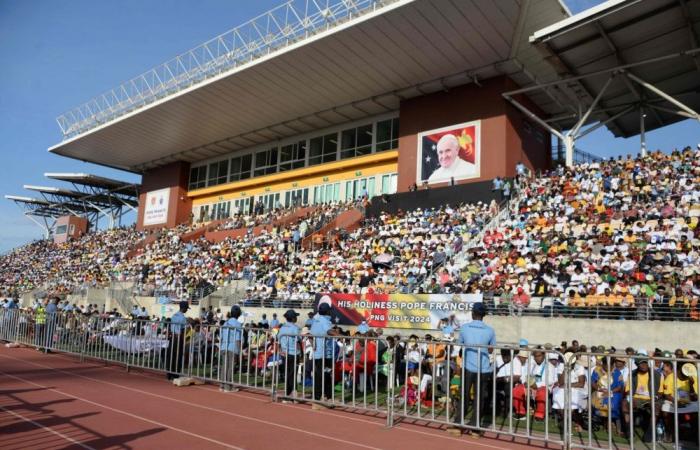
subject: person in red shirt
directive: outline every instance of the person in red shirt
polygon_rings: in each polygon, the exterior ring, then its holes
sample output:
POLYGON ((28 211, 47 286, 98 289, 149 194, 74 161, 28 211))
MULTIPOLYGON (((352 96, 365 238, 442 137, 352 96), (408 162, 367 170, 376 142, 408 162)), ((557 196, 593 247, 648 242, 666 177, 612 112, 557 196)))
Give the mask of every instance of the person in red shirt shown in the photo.
POLYGON ((368 332, 356 334, 357 339, 354 340, 353 350, 351 354, 345 357, 343 363, 343 371, 345 372, 347 380, 353 380, 352 385, 357 386, 362 390, 364 386, 359 386, 365 382, 368 382, 371 377, 377 362, 377 349, 376 342, 370 337, 368 332))
POLYGON ((530 303, 530 299, 529 295, 525 292, 523 287, 518 287, 516 293, 513 297, 513 305, 520 309, 528 307, 530 303))

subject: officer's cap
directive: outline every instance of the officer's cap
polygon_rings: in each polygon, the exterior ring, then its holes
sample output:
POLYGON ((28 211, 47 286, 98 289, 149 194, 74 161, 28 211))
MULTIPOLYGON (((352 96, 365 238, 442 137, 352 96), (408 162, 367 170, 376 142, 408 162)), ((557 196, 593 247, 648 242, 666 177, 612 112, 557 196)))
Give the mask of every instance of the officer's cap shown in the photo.
POLYGON ((297 312, 292 309, 288 309, 284 314, 284 318, 290 321, 298 317, 299 315, 297 312))

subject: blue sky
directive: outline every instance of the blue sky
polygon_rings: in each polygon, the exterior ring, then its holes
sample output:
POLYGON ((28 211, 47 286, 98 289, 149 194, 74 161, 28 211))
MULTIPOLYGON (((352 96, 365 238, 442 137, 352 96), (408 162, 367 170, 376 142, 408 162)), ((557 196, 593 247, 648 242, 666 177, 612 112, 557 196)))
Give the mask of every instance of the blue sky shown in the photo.
MULTIPOLYGON (((55 117, 102 92, 279 4, 283 0, 170 0, 166 1, 144 0, 1 0, 0 5, 0 115, 0 155, 2 162, 0 173, 0 194, 28 195, 22 188, 23 184, 47 185, 58 184, 43 178, 45 172, 85 172, 131 180, 138 179, 132 175, 48 154, 47 148, 59 142, 61 138, 55 117)), ((41 236, 40 230, 22 215, 18 207, 2 197, 0 201, 0 253, 41 236)), ((679 147, 700 143, 700 126, 697 122, 685 121, 647 135, 650 149, 679 147)), ((639 147, 638 139, 615 139, 606 131, 594 133, 579 144, 582 149, 604 156, 635 152, 639 147)), ((596 4, 600 0, 566 0, 575 13, 596 4)))

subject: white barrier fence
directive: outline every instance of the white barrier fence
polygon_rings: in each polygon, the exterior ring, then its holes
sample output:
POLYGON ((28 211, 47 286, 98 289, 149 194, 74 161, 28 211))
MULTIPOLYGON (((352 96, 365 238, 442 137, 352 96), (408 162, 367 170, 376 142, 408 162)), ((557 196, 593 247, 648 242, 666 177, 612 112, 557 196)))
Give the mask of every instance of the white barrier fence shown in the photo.
POLYGON ((168 374, 168 378, 191 377, 220 385, 222 390, 249 389, 262 392, 279 401, 307 402, 351 410, 370 411, 386 418, 388 427, 401 422, 429 423, 527 442, 539 441, 564 448, 608 449, 625 448, 698 448, 700 424, 698 412, 698 361, 676 357, 652 357, 641 355, 561 353, 546 349, 509 346, 466 346, 449 341, 339 335, 319 337, 275 330, 193 323, 187 325, 72 314, 36 314, 11 310, 0 310, 0 340, 49 351, 68 353, 80 357, 168 374))

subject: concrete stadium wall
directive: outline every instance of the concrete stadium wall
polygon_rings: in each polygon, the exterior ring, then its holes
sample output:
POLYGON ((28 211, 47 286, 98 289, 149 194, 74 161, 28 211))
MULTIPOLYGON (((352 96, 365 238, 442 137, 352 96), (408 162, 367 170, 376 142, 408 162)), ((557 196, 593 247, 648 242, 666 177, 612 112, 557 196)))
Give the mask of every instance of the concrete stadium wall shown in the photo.
POLYGON ((492 191, 492 181, 484 181, 445 187, 431 188, 427 190, 421 189, 414 192, 399 192, 391 195, 374 197, 366 209, 366 216, 371 217, 378 217, 383 213, 396 214, 400 211, 412 211, 418 208, 428 209, 449 205, 455 207, 462 203, 475 203, 479 201, 488 203, 493 199, 501 201, 501 194, 492 191))
MULTIPOLYGON (((494 327, 499 343, 516 343, 523 337, 534 345, 549 343, 557 345, 562 341, 570 342, 575 339, 588 346, 595 345, 614 346, 619 349, 629 346, 651 350, 657 347, 667 350, 679 348, 700 350, 700 340, 698 336, 700 325, 692 322, 628 321, 596 319, 487 316, 486 323, 494 327)), ((258 321, 264 312, 269 320, 275 311, 280 319, 287 309, 263 308, 243 308, 244 312, 251 314, 250 320, 258 321)), ((386 329, 384 334, 397 334, 406 335, 415 333, 415 330, 395 329, 386 329)), ((299 309, 301 323, 310 309, 299 309)), ((195 317, 197 312, 193 311, 195 317)))
POLYGON ((614 346, 619 349, 631 346, 636 349, 644 348, 650 351, 657 347, 668 350, 679 348, 700 348, 700 342, 698 338, 699 324, 692 322, 673 322, 591 319, 561 318, 488 316, 486 322, 495 328, 499 342, 516 342, 523 337, 533 344, 551 343, 557 345, 562 341, 570 342, 575 339, 588 346, 595 345, 614 346))
MULTIPOLYGON (((549 343, 557 345, 562 341, 571 342, 574 338, 589 346, 594 345, 614 346, 619 349, 629 346, 651 350, 657 347, 667 350, 679 348, 700 350, 700 342, 698 335, 700 324, 693 322, 672 322, 563 318, 488 316, 485 322, 494 327, 499 343, 515 343, 524 338, 534 345, 549 343)), ((177 311, 177 304, 161 305, 156 303, 154 297, 136 297, 139 307, 145 306, 150 315, 169 317, 177 311)), ((286 308, 272 308, 242 307, 247 321, 260 321, 262 314, 266 314, 269 321, 275 312, 281 321, 286 308)), ((385 334, 426 334, 415 330, 390 328, 385 330, 385 334)), ((131 311, 124 311, 117 302, 107 297, 104 301, 107 310, 117 307, 123 315, 131 311)), ((300 314, 299 322, 303 324, 310 309, 296 309, 300 314)), ((199 316, 200 307, 194 306, 189 310, 187 315, 194 318, 199 316)), ((76 299, 75 304, 89 303, 81 297, 76 299)), ((93 297, 92 303, 102 304, 93 297)), ((221 308, 225 313, 227 308, 221 308)))

